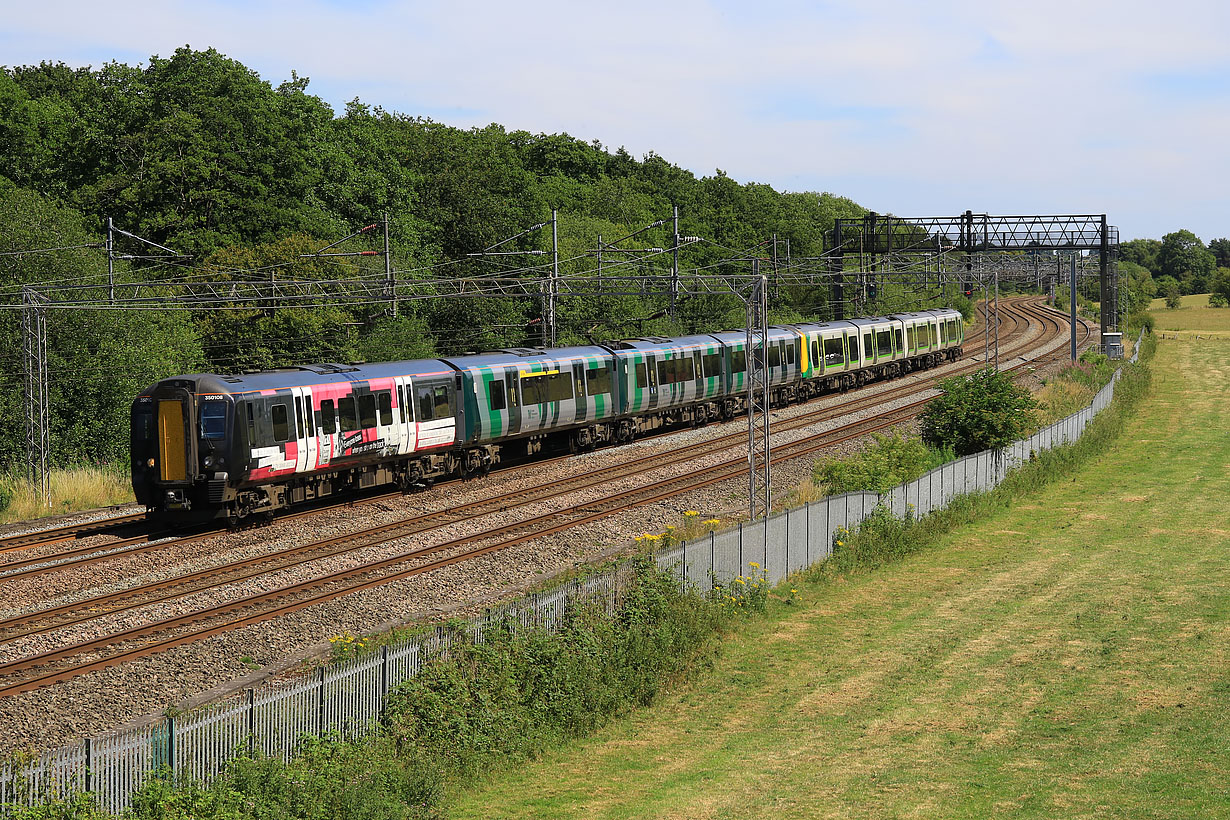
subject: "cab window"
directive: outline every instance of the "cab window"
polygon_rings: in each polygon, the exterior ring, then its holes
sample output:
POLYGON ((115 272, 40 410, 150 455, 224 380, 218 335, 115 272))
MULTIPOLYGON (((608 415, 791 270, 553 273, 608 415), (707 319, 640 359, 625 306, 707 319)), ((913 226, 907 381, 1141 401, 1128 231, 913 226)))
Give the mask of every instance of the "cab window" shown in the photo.
MULTIPOLYGON (((200 411, 200 438, 208 440, 226 439, 226 403, 221 401, 204 402, 200 411)), ((152 412, 147 416, 152 422, 152 412)))

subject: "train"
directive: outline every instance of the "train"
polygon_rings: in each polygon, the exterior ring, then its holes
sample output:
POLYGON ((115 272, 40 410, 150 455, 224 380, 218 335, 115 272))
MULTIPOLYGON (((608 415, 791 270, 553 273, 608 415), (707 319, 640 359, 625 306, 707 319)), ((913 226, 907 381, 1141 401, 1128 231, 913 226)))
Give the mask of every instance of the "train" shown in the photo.
MULTIPOLYGON (((746 410, 747 333, 742 330, 671 338, 649 337, 554 349, 523 347, 434 359, 365 364, 326 363, 231 375, 202 373, 165 378, 138 394, 131 407, 132 488, 149 517, 176 525, 221 520, 232 526, 268 522, 280 511, 321 498, 388 484, 412 492, 445 478, 484 475, 497 465, 548 450, 579 452, 628 441, 654 430, 734 418, 746 410)), ((879 317, 771 326, 762 352, 771 404, 779 406, 958 359, 961 355, 965 327, 959 311, 942 308, 879 317)))

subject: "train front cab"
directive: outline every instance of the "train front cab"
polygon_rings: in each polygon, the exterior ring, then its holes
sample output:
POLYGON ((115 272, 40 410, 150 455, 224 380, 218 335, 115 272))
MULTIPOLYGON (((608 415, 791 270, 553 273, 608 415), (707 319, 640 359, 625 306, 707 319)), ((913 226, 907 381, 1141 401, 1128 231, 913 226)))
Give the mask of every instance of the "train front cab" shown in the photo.
POLYGON ((132 466, 134 491, 138 501, 151 511, 186 511, 192 508, 192 488, 197 475, 198 443, 193 433, 197 402, 193 394, 194 382, 182 380, 163 381, 139 395, 133 405, 132 466))

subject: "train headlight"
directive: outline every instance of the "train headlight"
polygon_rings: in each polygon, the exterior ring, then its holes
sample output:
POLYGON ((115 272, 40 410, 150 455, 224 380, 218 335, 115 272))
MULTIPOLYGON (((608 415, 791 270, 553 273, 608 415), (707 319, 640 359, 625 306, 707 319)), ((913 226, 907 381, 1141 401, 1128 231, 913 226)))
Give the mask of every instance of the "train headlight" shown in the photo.
POLYGON ((214 460, 212 455, 205 455, 202 461, 203 465, 206 469, 210 468, 214 465, 214 460))
POLYGON ((148 468, 153 468, 155 464, 155 459, 153 458, 149 458, 146 463, 148 468))

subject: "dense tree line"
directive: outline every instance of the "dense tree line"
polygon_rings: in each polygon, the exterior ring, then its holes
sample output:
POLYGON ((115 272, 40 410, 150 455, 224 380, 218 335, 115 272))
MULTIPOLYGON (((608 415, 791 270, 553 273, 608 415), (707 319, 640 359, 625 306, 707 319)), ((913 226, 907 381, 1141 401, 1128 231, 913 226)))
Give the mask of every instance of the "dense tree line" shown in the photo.
POLYGON ((1225 303, 1230 297, 1230 239, 1224 238, 1213 239, 1207 245, 1191 231, 1180 230, 1167 234, 1161 239, 1135 239, 1121 244, 1121 259, 1132 266, 1131 270, 1143 269, 1151 275, 1152 291, 1148 296, 1162 296, 1175 303, 1182 294, 1212 293, 1214 303, 1225 303))
MULTIPOLYGON (((701 178, 652 153, 640 158, 562 134, 533 134, 493 125, 466 130, 352 101, 340 114, 308 91, 308 79, 296 76, 276 86, 219 52, 184 49, 139 66, 111 62, 97 69, 48 64, 0 69, 0 253, 74 246, 74 250, 0 257, 0 287, 8 304, 18 301, 16 287, 31 282, 102 283, 107 258, 98 246, 108 217, 125 230, 192 257, 188 265, 165 259, 118 263, 119 279, 156 283, 189 276, 220 280, 261 277, 337 279, 381 275, 380 257, 300 258, 388 213, 393 264, 403 278, 488 273, 519 264, 541 264, 543 257, 502 257, 502 263, 467 256, 546 220, 556 208, 563 273, 593 270, 596 236, 610 241, 666 218, 623 246, 669 247, 671 206, 681 209, 680 233, 705 239, 683 249, 683 268, 715 265, 775 236, 795 257, 818 255, 835 217, 860 217, 865 211, 848 199, 828 194, 779 192, 764 184, 739 184, 720 171, 701 178)), ((128 401, 141 386, 168 374, 198 370, 237 371, 311 360, 391 359, 537 342, 541 308, 538 298, 428 301, 404 304, 395 319, 383 304, 274 310, 258 304, 231 311, 48 311, 54 460, 123 460, 128 401)), ((560 340, 567 343, 644 333, 676 333, 742 325, 740 302, 723 296, 684 298, 673 320, 660 293, 560 299, 560 340)), ((0 466, 22 462, 21 324, 14 310, 0 333, 0 466)), ((816 314, 817 297, 803 288, 784 288, 775 301, 775 320, 816 314)), ((503 246, 501 250, 542 251, 551 248, 550 230, 537 230, 503 246)), ((383 236, 375 230, 347 244, 347 250, 379 250, 383 236)), ((669 262, 663 254, 634 270, 663 275, 669 262)), ((142 250, 125 238, 124 256, 142 250)))

